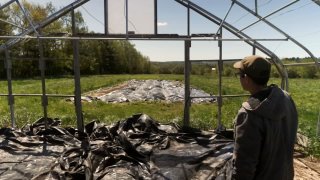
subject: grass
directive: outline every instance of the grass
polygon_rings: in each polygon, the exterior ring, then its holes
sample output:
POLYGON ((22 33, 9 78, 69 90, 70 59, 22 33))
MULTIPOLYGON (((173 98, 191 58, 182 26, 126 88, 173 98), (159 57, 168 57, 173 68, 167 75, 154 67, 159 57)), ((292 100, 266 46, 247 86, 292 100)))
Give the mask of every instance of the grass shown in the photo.
MULTIPOLYGON (((143 113, 147 114, 156 120, 162 123, 176 122, 182 125, 183 113, 183 103, 143 102, 138 102, 115 104, 108 104, 101 102, 95 102, 91 103, 83 102, 82 107, 85 124, 95 119, 108 124, 131 116, 137 113, 143 113)), ((309 151, 316 156, 320 156, 320 147, 319 139, 316 135, 316 129, 318 117, 320 109, 319 101, 320 97, 320 83, 319 79, 289 79, 290 92, 297 106, 299 117, 299 130, 312 139, 312 145, 309 151)), ((103 87, 112 86, 131 79, 155 79, 178 80, 183 82, 183 75, 100 75, 98 76, 85 76, 81 77, 81 89, 82 93, 97 89, 103 87)), ((17 96, 14 103, 16 124, 20 127, 27 123, 31 123, 43 116, 43 110, 40 97, 25 97, 17 96)), ((204 104, 192 104, 190 111, 190 123, 192 127, 199 128, 206 130, 217 128, 217 103, 206 103, 204 104)), ((65 98, 49 97, 48 116, 52 118, 60 118, 65 126, 76 126, 76 120, 74 104, 70 102, 67 102, 65 98)), ((239 97, 237 98, 224 98, 222 110, 222 123, 228 128, 233 128, 233 119, 236 115, 241 104, 247 97, 239 97)), ((46 90, 48 94, 73 94, 74 88, 74 82, 71 76, 64 78, 58 78, 46 79, 46 90)), ((207 92, 216 95, 218 92, 218 79, 216 74, 201 76, 191 76, 191 86, 202 89, 207 92)), ((25 93, 30 94, 41 94, 41 79, 30 79, 26 80, 13 80, 13 94, 19 94, 25 93)), ((241 94, 246 92, 242 90, 237 79, 230 77, 223 77, 222 82, 222 94, 241 94)), ((1 127, 11 126, 8 102, 6 96, 0 96, 0 123, 1 127)), ((7 81, 0 81, 0 94, 7 94, 7 81)), ((280 84, 280 79, 271 79, 271 83, 280 84)))

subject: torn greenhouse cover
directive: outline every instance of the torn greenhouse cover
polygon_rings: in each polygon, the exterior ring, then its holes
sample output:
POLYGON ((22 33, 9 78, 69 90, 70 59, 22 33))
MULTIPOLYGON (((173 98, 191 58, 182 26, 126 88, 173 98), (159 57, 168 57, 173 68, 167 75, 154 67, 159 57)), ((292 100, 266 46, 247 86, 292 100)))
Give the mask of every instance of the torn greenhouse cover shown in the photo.
MULTIPOLYGON (((86 133, 82 133, 71 127, 61 128, 59 119, 48 119, 49 128, 45 130, 45 123, 43 118, 18 130, 7 128, 0 129, 1 144, 0 149, 1 166, 0 179, 7 179, 101 179, 220 179, 225 179, 230 172, 230 161, 232 157, 233 145, 233 140, 222 135, 207 131, 202 131, 190 128, 182 128, 175 124, 161 124, 144 114, 138 114, 111 125, 106 125, 93 121, 85 126, 86 133)), ((227 137, 232 137, 231 131, 227 137)))

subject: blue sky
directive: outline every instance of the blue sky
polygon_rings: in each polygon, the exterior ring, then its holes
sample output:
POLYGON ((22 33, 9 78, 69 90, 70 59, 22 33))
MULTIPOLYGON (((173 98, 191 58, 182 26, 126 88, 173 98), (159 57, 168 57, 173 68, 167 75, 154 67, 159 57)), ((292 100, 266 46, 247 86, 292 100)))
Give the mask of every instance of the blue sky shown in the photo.
MULTIPOLYGON (((311 51, 316 57, 320 57, 320 7, 310 0, 301 0, 285 9, 267 18, 267 20, 271 22, 301 43, 311 51)), ((158 0, 158 33, 164 33, 185 35, 187 32, 187 12, 185 8, 172 0, 158 0)), ((183 61, 184 57, 184 45, 183 41, 131 41, 142 54, 149 57, 153 61, 183 61)), ((153 5, 152 0, 129 0, 129 29, 138 33, 148 33, 153 32, 153 5)), ((104 32, 103 0, 92 0, 76 10, 81 11, 90 30, 97 32, 104 32)), ((309 56, 306 52, 294 44, 290 41, 274 41, 270 42, 262 41, 260 43, 268 48, 281 58, 286 57, 305 57, 309 56)), ((193 41, 191 51, 191 59, 216 59, 219 57, 217 41, 193 41)), ((125 17, 124 0, 110 0, 112 8, 110 10, 110 24, 109 32, 114 33, 125 30, 124 21, 125 17), (118 2, 112 5, 112 1, 118 2)), ((252 52, 252 48, 242 41, 225 41, 223 44, 223 58, 241 58, 248 55, 252 52)), ((258 19, 242 9, 237 5, 234 5, 226 21, 240 30, 258 19)), ((215 15, 223 19, 231 4, 231 0, 193 0, 193 2, 215 15)), ((262 22, 260 22, 245 30, 244 32, 253 38, 277 38, 282 39, 286 37, 279 33, 262 22)), ((191 33, 216 33, 218 26, 195 13, 191 11, 191 33)), ((258 0, 259 12, 260 16, 265 16, 278 9, 292 2, 292 0, 258 0)), ((68 4, 74 0, 26 0, 28 1, 43 4, 47 2, 52 2, 58 9, 68 4)), ((254 0, 238 0, 253 10, 254 8, 254 0)), ((224 30, 223 38, 235 38, 235 36, 224 30)), ((10 0, 0 0, 7 3, 10 0)), ((256 53, 263 55, 261 52, 256 53)))

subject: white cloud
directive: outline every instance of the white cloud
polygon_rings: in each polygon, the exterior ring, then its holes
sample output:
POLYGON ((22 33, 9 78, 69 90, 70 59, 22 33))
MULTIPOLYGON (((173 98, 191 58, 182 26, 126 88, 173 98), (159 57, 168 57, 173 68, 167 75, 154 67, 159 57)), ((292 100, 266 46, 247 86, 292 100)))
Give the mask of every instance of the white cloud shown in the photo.
POLYGON ((169 24, 166 22, 158 22, 157 25, 160 26, 167 26, 169 24))

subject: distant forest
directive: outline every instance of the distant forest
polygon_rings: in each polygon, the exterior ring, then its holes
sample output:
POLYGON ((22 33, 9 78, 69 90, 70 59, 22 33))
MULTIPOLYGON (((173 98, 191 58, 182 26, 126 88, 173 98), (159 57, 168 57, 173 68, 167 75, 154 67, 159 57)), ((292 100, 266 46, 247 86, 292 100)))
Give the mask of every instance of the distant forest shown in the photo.
MULTIPOLYGON (((81 73, 87 75, 91 74, 124 73, 150 73, 150 60, 135 49, 134 45, 127 41, 81 40, 79 44, 80 62, 81 73)), ((46 65, 46 75, 68 75, 73 73, 73 48, 72 41, 68 40, 61 40, 51 39, 49 40, 43 40, 44 54, 46 65)), ((13 77, 31 77, 39 75, 39 45, 37 39, 24 39, 23 41, 14 46, 10 50, 10 56, 12 60, 12 71, 13 77)), ((0 11, 0 35, 13 35, 22 32, 22 28, 26 29, 31 25, 15 2, 11 6, 0 11)), ((69 13, 41 30, 42 35, 53 36, 60 34, 71 35, 71 15, 69 13)), ((44 6, 23 1, 23 5, 30 15, 34 24, 41 22, 46 17, 57 10, 50 2, 44 6)), ((94 33, 89 31, 80 12, 75 12, 76 26, 77 33, 94 33)), ((5 77, 4 59, 6 55, 1 51, 0 58, 2 62, 0 65, 0 72, 1 78, 5 77)), ((1 39, 0 44, 4 44, 5 40, 1 39)))
MULTIPOLYGON (((183 62, 151 62, 149 58, 143 55, 128 41, 81 40, 79 44, 81 75, 111 74, 183 74, 184 72, 184 66, 183 62)), ((45 72, 46 76, 60 76, 73 74, 73 48, 72 41, 68 40, 59 40, 51 39, 49 40, 43 40, 45 67, 45 72)), ((12 74, 13 78, 27 78, 40 76, 39 63, 39 45, 37 40, 33 39, 24 39, 23 41, 14 46, 10 50, 10 55, 12 62, 12 74)), ((24 15, 15 3, 10 8, 6 8, 0 11, 0 35, 13 35, 22 31, 22 28, 27 29, 30 25, 29 21, 24 15)), ((40 30, 42 34, 48 36, 55 36, 57 33, 71 35, 71 16, 68 14, 40 30)), ((55 7, 50 3, 43 6, 23 1, 23 6, 25 7, 35 23, 39 23, 50 14, 56 11, 55 7)), ((292 78, 320 78, 319 70, 314 66, 310 66, 300 67, 294 66, 287 68, 289 77, 292 78)), ((217 68, 215 63, 193 63, 191 74, 203 75, 208 74, 217 73, 217 71, 212 71, 212 68, 217 68)), ((80 12, 76 12, 75 17, 77 26, 76 31, 79 33, 94 33, 89 31, 80 12)), ((0 79, 6 79, 6 72, 4 60, 6 55, 1 51, 0 58, 0 79)), ((313 60, 306 58, 290 58, 288 59, 283 59, 283 63, 308 62, 313 60)), ((231 64, 224 64, 223 76, 233 76, 234 72, 231 64)), ((273 68, 271 76, 276 77, 280 76, 273 68)), ((0 44, 4 43, 5 39, 0 39, 0 44)))
MULTIPOLYGON (((308 66, 288 66, 286 67, 289 78, 320 78, 320 69, 313 65, 308 66)), ((153 70, 153 72, 161 74, 184 74, 184 62, 153 62, 151 63, 153 70)), ((191 74, 200 75, 213 74, 217 74, 218 67, 216 63, 192 63, 191 74), (215 70, 212 69, 215 68, 215 70)), ((282 60, 283 64, 299 63, 304 62, 304 63, 309 62, 315 62, 310 58, 284 58, 282 60)), ((222 76, 234 76, 234 70, 231 62, 226 62, 223 67, 222 76)), ((279 77, 280 75, 274 66, 272 66, 271 77, 279 77)))

